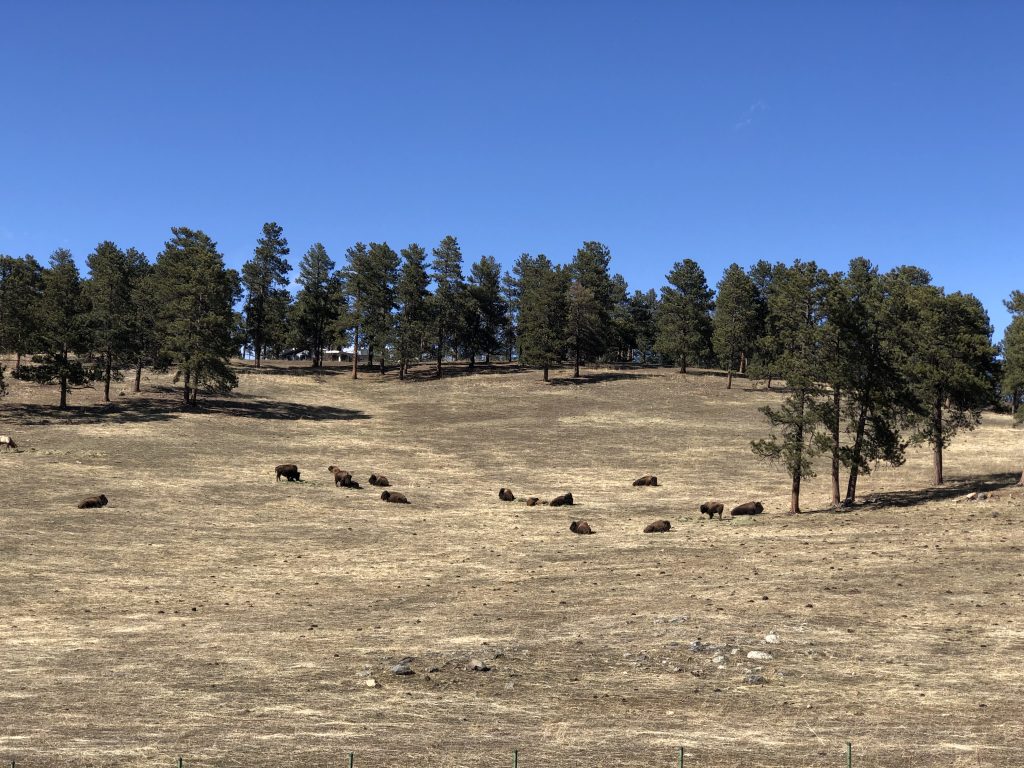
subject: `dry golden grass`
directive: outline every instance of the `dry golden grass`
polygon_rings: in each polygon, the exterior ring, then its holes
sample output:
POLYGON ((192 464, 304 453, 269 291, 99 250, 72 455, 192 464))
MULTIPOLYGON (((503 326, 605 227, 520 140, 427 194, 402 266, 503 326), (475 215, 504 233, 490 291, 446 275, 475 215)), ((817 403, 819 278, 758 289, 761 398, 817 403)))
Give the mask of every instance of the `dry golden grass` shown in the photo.
POLYGON ((827 477, 807 482, 802 516, 786 516, 788 484, 780 472, 755 460, 748 443, 765 432, 756 408, 778 397, 741 381, 728 393, 721 378, 664 371, 594 372, 584 385, 510 371, 400 383, 395 376, 314 375, 299 370, 244 371, 238 392, 182 414, 167 377, 148 377, 142 393, 103 408, 94 392, 74 392, 70 415, 54 410, 55 392, 16 382, 0 409, 0 431, 13 434, 23 450, 0 456, 0 760, 26 766, 169 765, 182 753, 188 766, 339 765, 352 750, 358 765, 488 766, 510 764, 514 748, 525 766, 675 765, 675 748, 686 744, 688 766, 839 766, 849 739, 857 766, 1017 766, 1024 746, 1024 510, 1024 491, 1009 489, 1022 462, 1024 437, 998 415, 955 442, 946 457, 951 490, 929 488, 930 456, 919 450, 901 469, 880 469, 862 481, 861 494, 882 500, 844 512, 826 511, 827 477), (709 498, 764 501, 768 513, 753 520, 702 521, 696 507, 709 498), (412 505, 383 504, 376 489, 335 489, 328 464, 351 470, 361 482, 382 471, 412 505), (571 489, 579 506, 558 509, 497 501, 499 486, 546 498, 571 489), (274 483, 273 466, 297 462, 305 483, 274 483), (954 497, 979 487, 1003 489, 995 500, 955 503, 954 497), (79 498, 102 492, 111 500, 104 510, 76 510, 79 498), (572 518, 587 518, 597 535, 577 537, 567 531, 572 518), (644 523, 670 518, 670 534, 643 535, 644 523), (656 473, 663 487, 633 488, 632 478, 656 473), (415 675, 394 677, 389 668, 408 655, 415 675), (747 661, 751 650, 770 650, 772 662, 747 661), (725 657, 689 649, 698 637, 725 657), (493 666, 488 673, 467 670, 473 656, 493 666), (766 684, 743 682, 756 665, 766 684), (774 630, 782 642, 768 647, 761 639, 774 630))

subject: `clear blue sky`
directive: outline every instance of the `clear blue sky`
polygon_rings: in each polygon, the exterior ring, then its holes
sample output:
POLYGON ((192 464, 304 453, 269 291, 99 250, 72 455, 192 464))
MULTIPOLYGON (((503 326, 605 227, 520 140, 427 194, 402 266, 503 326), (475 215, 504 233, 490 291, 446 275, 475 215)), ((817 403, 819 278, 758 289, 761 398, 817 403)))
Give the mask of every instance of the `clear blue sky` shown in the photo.
POLYGON ((277 220, 291 243, 293 266, 314 241, 322 241, 337 263, 355 240, 434 246, 448 232, 459 237, 467 263, 486 253, 508 266, 524 250, 566 262, 583 240, 602 240, 632 288, 660 287, 672 262, 688 257, 700 262, 713 286, 731 261, 813 259, 834 270, 863 255, 886 269, 905 262, 924 266, 946 289, 972 292, 983 299, 1000 338, 1007 318, 1001 300, 1024 285, 1024 5, 1018 1, 697 2, 504 2, 487 0, 383 2, 5 2, 0 15, 0 252, 46 258, 57 247, 69 247, 80 261, 105 238, 156 256, 173 225, 201 228, 214 238, 235 268, 250 256, 264 221, 277 220))

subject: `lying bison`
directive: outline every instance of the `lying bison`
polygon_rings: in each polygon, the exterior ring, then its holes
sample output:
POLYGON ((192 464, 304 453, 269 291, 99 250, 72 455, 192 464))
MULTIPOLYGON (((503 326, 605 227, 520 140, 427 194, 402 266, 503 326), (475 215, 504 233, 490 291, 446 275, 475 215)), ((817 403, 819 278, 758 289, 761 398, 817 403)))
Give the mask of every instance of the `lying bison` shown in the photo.
POLYGON ((383 475, 371 474, 369 480, 370 485, 380 487, 389 487, 390 483, 388 479, 383 475))
POLYGON ((285 477, 289 481, 300 481, 300 473, 296 464, 283 464, 275 467, 276 481, 280 481, 281 477, 285 477))
POLYGON ((359 483, 353 480, 351 473, 332 465, 328 469, 334 476, 335 483, 336 487, 341 487, 359 489, 360 487, 359 483))
POLYGON ((381 495, 381 499, 386 502, 408 504, 410 503, 404 494, 396 492, 383 491, 381 495))
POLYGON ((708 515, 709 519, 713 519, 716 513, 721 520, 724 509, 724 504, 721 502, 715 502, 709 501, 700 505, 700 512, 702 516, 706 514, 708 515))
POLYGON ((502 487, 499 491, 498 496, 500 500, 509 502, 515 500, 515 497, 513 493, 510 489, 502 487))
POLYGON ((671 523, 667 520, 660 520, 648 524, 643 530, 644 533, 651 533, 668 532, 671 528, 671 523))
POLYGON ((592 534, 593 532, 588 522, 584 520, 579 521, 572 521, 569 528, 571 532, 583 535, 588 534, 592 534))
POLYGON ((540 501, 539 497, 528 497, 526 500, 526 505, 531 507, 538 505, 540 501))
POLYGON ((102 494, 101 495, 86 498, 77 504, 77 508, 81 509, 94 508, 98 508, 106 506, 108 504, 108 500, 106 496, 102 494))
POLYGON ((632 486, 657 486, 658 484, 656 476, 650 475, 646 475, 633 481, 632 486))
POLYGON ((731 516, 752 515, 761 514, 764 509, 762 503, 758 501, 759 502, 748 502, 740 505, 732 509, 731 516))
POLYGON ((573 497, 571 491, 554 498, 550 501, 550 506, 554 506, 573 505, 574 503, 573 497))

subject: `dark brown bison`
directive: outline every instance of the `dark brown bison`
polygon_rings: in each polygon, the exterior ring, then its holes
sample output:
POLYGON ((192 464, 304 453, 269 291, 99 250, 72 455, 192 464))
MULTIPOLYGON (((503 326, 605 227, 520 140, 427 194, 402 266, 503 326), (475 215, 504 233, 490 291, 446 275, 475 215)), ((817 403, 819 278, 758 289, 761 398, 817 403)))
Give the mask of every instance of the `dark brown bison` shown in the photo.
POLYGON ((764 509, 762 503, 758 501, 759 502, 748 502, 740 505, 732 509, 731 516, 752 515, 761 514, 764 509))
POLYGON ((396 492, 383 491, 381 495, 381 499, 386 502, 407 504, 410 503, 404 494, 396 492))
POLYGON ((513 493, 510 489, 502 487, 499 491, 498 496, 500 500, 505 501, 514 501, 515 497, 513 493))
POLYGON ((724 509, 724 504, 721 502, 713 502, 709 501, 700 505, 700 511, 701 515, 708 514, 709 520, 713 518, 716 513, 721 520, 724 509))
POLYGON ((643 530, 644 533, 651 533, 668 532, 671 528, 671 523, 667 520, 660 520, 648 524, 643 530))
POLYGON ((328 468, 334 475, 336 487, 341 487, 359 489, 360 487, 359 483, 353 480, 351 475, 352 474, 333 465, 328 468))
POLYGON ((658 484, 656 476, 650 475, 646 475, 633 481, 632 486, 657 486, 658 484))
POLYGON ((568 492, 554 498, 550 501, 550 506, 574 505, 574 501, 571 492, 568 492))
POLYGON ((278 482, 283 476, 289 481, 300 481, 300 473, 297 466, 294 464, 283 464, 275 467, 276 479, 278 482))
POLYGON ((538 505, 540 501, 539 497, 528 497, 526 500, 526 505, 531 507, 538 505))
POLYGON ((388 479, 382 475, 372 474, 369 478, 369 483, 374 486, 381 487, 389 487, 390 483, 388 479))
POLYGON ((572 521, 569 528, 571 532, 578 534, 592 534, 593 532, 588 522, 584 520, 579 521, 572 521))
POLYGON ((108 503, 108 500, 106 496, 102 494, 101 495, 85 498, 76 506, 80 509, 95 508, 105 507, 108 503))

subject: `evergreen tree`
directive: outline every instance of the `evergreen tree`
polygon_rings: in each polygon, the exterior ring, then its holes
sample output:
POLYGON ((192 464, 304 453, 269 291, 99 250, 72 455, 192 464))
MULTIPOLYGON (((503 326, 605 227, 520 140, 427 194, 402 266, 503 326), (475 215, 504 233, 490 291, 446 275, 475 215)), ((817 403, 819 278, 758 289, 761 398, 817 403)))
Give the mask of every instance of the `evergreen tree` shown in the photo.
POLYGON ((258 241, 252 258, 243 265, 241 278, 246 294, 244 312, 245 316, 246 338, 254 353, 255 367, 259 368, 269 340, 278 346, 282 343, 286 316, 290 297, 287 291, 288 277, 291 267, 285 258, 290 252, 287 239, 283 237, 283 229, 275 221, 263 224, 262 236, 258 241))
POLYGON ((43 268, 30 254, 21 259, 0 255, 0 352, 13 353, 17 356, 13 373, 15 377, 21 376, 21 358, 38 350, 43 290, 43 268))
POLYGON ((160 307, 159 319, 162 342, 161 353, 179 369, 174 381, 182 381, 185 407, 195 405, 200 388, 206 387, 215 391, 225 391, 237 385, 237 379, 229 364, 230 357, 237 352, 233 303, 241 297, 241 282, 237 271, 224 268, 223 255, 218 252, 216 243, 203 232, 183 227, 173 227, 172 235, 157 258, 154 271, 155 291, 160 307))
POLYGON ((399 377, 404 379, 410 360, 418 360, 424 345, 430 319, 428 313, 430 293, 429 288, 429 277, 425 269, 426 251, 415 242, 401 251, 403 261, 398 276, 396 288, 396 299, 398 307, 396 318, 396 341, 399 360, 399 377))
POLYGON ((132 303, 132 284, 131 267, 127 255, 111 241, 104 241, 86 259, 91 274, 85 285, 85 294, 90 308, 88 320, 93 340, 94 348, 102 357, 104 401, 109 403, 111 379, 121 379, 120 369, 130 356, 132 345, 131 331, 134 314, 132 303))
MULTIPOLYGON (((508 303, 510 321, 513 327, 510 337, 515 345, 515 351, 521 365, 523 364, 521 339, 523 308, 523 296, 525 275, 536 262, 528 253, 522 253, 513 265, 511 273, 505 276, 505 291, 508 303)), ((510 360, 513 355, 511 348, 509 354, 510 360)))
POLYGON ((450 235, 442 240, 438 247, 433 250, 432 275, 436 287, 432 300, 431 313, 435 323, 437 343, 437 365, 436 376, 440 379, 442 372, 442 359, 447 348, 451 347, 453 352, 457 356, 456 341, 465 334, 462 324, 465 314, 464 298, 466 287, 462 271, 462 254, 456 238, 450 235))
POLYGON ((615 344, 611 322, 611 315, 614 304, 615 287, 609 272, 610 258, 610 250, 604 244, 594 241, 586 241, 576 253, 569 268, 572 280, 579 283, 580 287, 588 290, 589 294, 577 292, 577 298, 588 297, 585 303, 588 308, 587 315, 592 309, 596 314, 586 332, 579 337, 579 349, 574 348, 574 354, 583 359, 596 360, 615 344))
POLYGON ((695 362, 709 355, 711 349, 713 293, 708 287, 703 271, 697 263, 689 258, 681 262, 676 262, 667 277, 669 285, 662 288, 658 317, 658 333, 657 348, 664 355, 674 360, 680 366, 680 372, 685 373, 689 362, 695 362))
POLYGON ((910 353, 907 358, 908 374, 922 416, 917 423, 913 438, 933 446, 934 484, 943 484, 943 450, 960 430, 971 430, 980 422, 981 410, 995 400, 996 351, 991 342, 992 329, 983 306, 974 296, 957 293, 945 295, 941 289, 929 285, 916 287, 908 294, 912 319, 902 336, 910 343, 910 353))
POLYGON ((339 282, 334 276, 335 263, 330 259, 324 246, 320 243, 316 243, 308 249, 300 264, 297 281, 300 286, 292 312, 293 322, 291 323, 293 336, 298 346, 308 346, 314 367, 320 368, 323 363, 323 353, 328 341, 331 328, 337 320, 337 308, 341 300, 339 282))
POLYGON ((1020 407, 1024 393, 1024 292, 1015 290, 1004 304, 1010 313, 1011 320, 1005 331, 1001 347, 1004 361, 1001 387, 1004 395, 1009 396, 1015 424, 1021 422, 1024 412, 1020 407))
POLYGON ((482 352, 488 357, 498 349, 500 333, 506 322, 507 306, 502 295, 501 276, 500 266, 493 256, 482 256, 479 261, 472 264, 467 289, 469 311, 464 320, 469 361, 472 369, 476 354, 482 352))
POLYGON ((761 259, 748 272, 757 292, 756 315, 757 338, 753 348, 754 355, 752 359, 744 362, 741 356, 740 373, 747 372, 754 378, 765 379, 769 390, 774 375, 773 368, 775 361, 782 352, 781 341, 775 327, 775 320, 769 312, 769 302, 773 287, 775 277, 787 269, 786 265, 779 263, 772 264, 761 259))
POLYGON ((608 336, 606 343, 606 358, 611 358, 618 362, 631 362, 633 350, 636 345, 636 330, 633 326, 633 317, 630 311, 630 299, 627 282, 622 275, 615 273, 611 278, 609 325, 607 330, 608 336), (613 356, 607 353, 614 352, 613 356))
POLYGON ((542 255, 531 257, 524 254, 516 264, 519 285, 520 307, 518 335, 521 363, 542 368, 544 381, 549 381, 549 368, 559 360, 564 348, 565 325, 567 312, 566 302, 569 276, 567 270, 552 265, 551 261, 542 255))
POLYGON ((358 378, 358 363, 360 344, 366 340, 361 336, 364 320, 368 312, 367 307, 370 302, 372 272, 368 247, 363 242, 358 242, 346 250, 346 264, 340 273, 340 282, 345 302, 342 314, 346 326, 352 330, 353 344, 353 356, 352 379, 358 378))
POLYGON ((816 430, 820 424, 819 399, 823 393, 819 363, 828 279, 828 275, 813 263, 796 261, 793 266, 778 271, 773 278, 773 289, 770 293, 768 311, 772 318, 781 351, 774 363, 774 370, 786 381, 789 393, 779 408, 767 406, 760 409, 772 426, 772 436, 751 443, 755 454, 769 461, 781 463, 792 479, 790 513, 799 513, 799 498, 802 478, 814 476, 812 460, 823 447, 816 430))
POLYGON ((641 364, 646 365, 654 361, 657 335, 657 328, 656 319, 659 306, 657 294, 653 288, 646 292, 634 291, 628 302, 628 312, 630 317, 631 343, 641 364))
POLYGON ((128 323, 129 347, 129 358, 135 369, 133 392, 138 393, 141 388, 142 370, 147 363, 157 368, 164 368, 160 355, 162 343, 159 331, 159 326, 156 284, 153 265, 148 262, 145 255, 133 248, 125 250, 130 290, 130 315, 128 323))
POLYGON ((743 362, 749 355, 757 340, 759 315, 758 294, 754 282, 735 262, 727 268, 717 288, 712 338, 714 351, 720 362, 727 370, 727 389, 731 389, 733 370, 743 367, 743 362))
POLYGON ((39 338, 42 354, 35 357, 30 372, 32 378, 41 383, 58 382, 60 387, 60 409, 67 409, 68 392, 71 388, 87 385, 95 372, 87 371, 78 357, 89 350, 91 341, 87 322, 86 305, 79 271, 68 249, 59 249, 52 254, 49 267, 43 274, 43 293, 41 302, 39 338))
POLYGON ((379 353, 380 371, 383 376, 385 372, 387 347, 392 339, 394 320, 392 313, 396 306, 395 288, 397 280, 400 260, 398 254, 385 243, 371 243, 368 252, 368 264, 371 272, 366 283, 369 289, 364 306, 365 313, 363 319, 364 334, 369 351, 369 363, 372 367, 375 352, 379 353))
POLYGON ((566 320, 565 324, 566 342, 574 357, 574 378, 580 377, 580 365, 585 349, 596 349, 600 343, 597 339, 601 330, 601 308, 591 289, 587 287, 577 278, 570 283, 566 299, 566 320))

